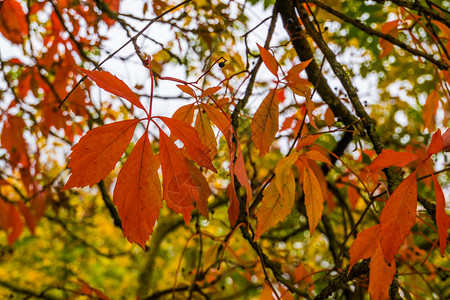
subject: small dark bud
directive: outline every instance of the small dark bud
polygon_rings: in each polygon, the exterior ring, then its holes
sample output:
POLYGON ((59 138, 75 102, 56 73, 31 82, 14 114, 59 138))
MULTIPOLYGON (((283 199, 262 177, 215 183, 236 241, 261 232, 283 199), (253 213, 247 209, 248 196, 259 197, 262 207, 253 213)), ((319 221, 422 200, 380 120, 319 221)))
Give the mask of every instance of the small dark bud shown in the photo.
POLYGON ((225 62, 223 61, 222 61, 219 63, 219 67, 222 68, 225 66, 225 62))
POLYGON ((329 27, 327 26, 325 26, 324 29, 325 32, 328 31, 329 27))
POLYGON ((299 31, 303 30, 302 29, 300 25, 298 26, 296 26, 295 30, 299 32, 299 31))
POLYGON ((291 18, 290 17, 287 21, 288 24, 290 25, 294 24, 294 20, 291 18))

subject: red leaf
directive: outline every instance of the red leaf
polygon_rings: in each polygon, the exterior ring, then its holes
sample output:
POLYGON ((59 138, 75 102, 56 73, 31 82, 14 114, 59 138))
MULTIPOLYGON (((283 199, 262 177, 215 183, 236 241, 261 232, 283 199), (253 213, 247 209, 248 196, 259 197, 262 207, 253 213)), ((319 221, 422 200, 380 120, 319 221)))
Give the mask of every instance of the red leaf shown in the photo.
POLYGON ((25 14, 20 3, 15 0, 5 0, 1 2, 0 17, 0 31, 2 35, 10 41, 15 44, 22 44, 23 38, 28 35, 28 28, 25 14))
POLYGON ((255 145, 260 152, 260 156, 264 155, 268 152, 271 145, 275 139, 276 133, 278 132, 279 120, 278 121, 279 116, 278 101, 276 97, 276 90, 272 89, 262 102, 257 111, 256 111, 252 120, 251 128, 252 132, 252 139, 255 145))
POLYGON ((433 173, 431 173, 433 181, 435 193, 436 201, 436 222, 438 229, 439 241, 441 256, 444 257, 446 246, 448 234, 448 230, 450 227, 450 217, 446 214, 445 207, 446 206, 445 199, 442 189, 437 179, 433 173))
POLYGON ((186 224, 188 224, 191 218, 191 213, 194 207, 194 203, 199 202, 200 198, 199 191, 192 179, 188 167, 186 166, 185 159, 181 151, 169 137, 160 129, 160 156, 163 179, 163 192, 164 198, 168 206, 176 213, 182 213, 184 217, 186 224))
POLYGON ((272 54, 269 51, 257 44, 258 47, 261 54, 261 57, 264 63, 271 73, 275 75, 278 79, 278 64, 276 60, 272 54))
POLYGON ((428 148, 426 157, 428 158, 433 154, 439 153, 443 148, 443 137, 441 136, 441 132, 439 128, 434 134, 428 148))
POLYGON ((72 152, 70 155, 70 161, 68 166, 71 170, 71 176, 63 188, 65 190, 74 187, 78 187, 91 186, 97 183, 108 175, 114 168, 117 162, 123 154, 131 141, 135 128, 139 122, 137 119, 121 121, 101 126, 87 132, 80 140, 77 144, 72 147, 72 152))
POLYGON ((380 242, 380 224, 373 226, 362 231, 358 233, 357 237, 353 242, 350 248, 349 252, 350 256, 349 265, 349 273, 352 268, 354 264, 358 261, 362 259, 366 259, 372 257, 376 250, 379 246, 380 242))
POLYGON ((144 133, 134 147, 131 153, 119 173, 114 191, 114 203, 117 207, 119 215, 122 221, 122 227, 124 235, 131 243, 135 242, 145 249, 145 243, 148 239, 159 216, 160 210, 162 206, 162 197, 159 176, 157 171, 159 167, 158 161, 152 152, 151 145, 147 133, 144 133))
POLYGON ((386 167, 392 166, 403 167, 414 160, 418 159, 418 156, 412 153, 404 152, 396 152, 390 149, 386 150, 383 150, 373 161, 371 165, 369 165, 369 175, 381 169, 388 168, 386 167))
POLYGON ((140 108, 146 112, 146 110, 142 104, 139 99, 123 81, 118 78, 110 73, 105 71, 95 71, 97 70, 92 71, 80 68, 80 70, 86 74, 89 78, 96 82, 99 87, 117 96, 125 99, 137 107, 140 108))
POLYGON ((389 299, 389 288, 393 280, 393 278, 396 272, 396 267, 395 260, 392 260, 390 267, 384 261, 381 247, 378 247, 370 261, 369 268, 370 268, 369 283, 369 292, 371 299, 376 300, 382 300, 389 299))
POLYGON ((18 238, 23 230, 23 224, 21 220, 20 215, 15 206, 9 203, 3 202, 5 201, 0 200, 0 228, 6 232, 8 238, 8 242, 11 246, 18 238))
POLYGON ((442 150, 446 152, 450 151, 450 128, 447 128, 445 132, 442 136, 443 142, 443 148, 442 150))
POLYGON ((381 233, 381 246, 383 250, 384 257, 386 262, 391 262, 409 233, 411 228, 415 223, 417 203, 417 187, 416 170, 406 178, 396 189, 387 202, 380 215, 381 233))
POLYGON ((6 149, 9 155, 9 162, 13 167, 17 167, 19 164, 23 167, 29 168, 30 162, 27 151, 28 151, 28 146, 23 136, 23 132, 26 127, 24 120, 20 117, 10 115, 6 114, 8 119, 4 122, 1 135, 1 144, 4 149, 6 149))
POLYGON ((186 123, 178 120, 165 117, 159 117, 169 128, 174 135, 183 142, 185 148, 190 156, 198 165, 209 169, 214 172, 218 172, 213 165, 209 155, 210 149, 204 145, 200 139, 197 132, 193 127, 186 123))

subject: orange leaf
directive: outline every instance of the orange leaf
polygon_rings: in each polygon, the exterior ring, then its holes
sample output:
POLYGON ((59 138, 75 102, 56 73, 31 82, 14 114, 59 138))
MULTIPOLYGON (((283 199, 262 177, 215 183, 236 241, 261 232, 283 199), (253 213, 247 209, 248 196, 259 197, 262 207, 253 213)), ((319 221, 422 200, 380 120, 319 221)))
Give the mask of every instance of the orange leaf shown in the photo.
POLYGON ((443 138, 442 138, 440 129, 438 129, 433 136, 427 151, 427 153, 426 157, 428 158, 432 155, 440 152, 443 148, 443 138))
POLYGON ((182 121, 183 121, 188 124, 191 124, 193 120, 194 115, 195 105, 193 102, 192 104, 184 105, 177 109, 173 115, 172 118, 175 119, 182 121))
POLYGON ((77 293, 80 293, 78 294, 89 296, 89 300, 90 298, 91 300, 93 295, 95 298, 95 299, 104 300, 109 300, 108 296, 106 296, 103 292, 98 289, 94 288, 91 286, 86 282, 81 279, 78 278, 78 284, 79 284, 81 288, 80 289, 77 293))
POLYGON ((448 152, 450 151, 450 128, 447 128, 443 135, 442 133, 443 145, 443 151, 448 152))
POLYGON ((404 152, 396 152, 390 149, 386 150, 383 150, 373 161, 369 166, 369 175, 381 169, 388 168, 386 167, 392 166, 403 167, 414 160, 418 159, 418 156, 412 153, 404 152))
POLYGON ((210 150, 209 155, 210 158, 213 159, 217 153, 217 142, 215 134, 212 128, 211 122, 207 114, 200 111, 197 115, 196 120, 194 127, 196 130, 202 143, 210 150))
MULTIPOLYGON (((389 34, 395 37, 397 36, 398 31, 397 27, 398 27, 399 20, 395 20, 385 23, 381 28, 381 32, 385 34, 389 34)), ((380 59, 381 59, 388 55, 392 50, 393 48, 393 44, 384 39, 380 38, 379 40, 379 44, 382 49, 382 54, 381 52, 380 59)))
POLYGON ((428 96, 426 100, 426 102, 422 112, 422 118, 424 122, 424 126, 431 132, 435 130, 436 126, 435 121, 435 117, 439 104, 439 93, 437 89, 434 89, 428 96))
POLYGON ((275 75, 278 79, 278 64, 276 60, 272 54, 269 51, 257 44, 258 47, 261 54, 261 57, 264 63, 271 73, 275 75))
POLYGON ((230 224, 231 227, 234 227, 238 218, 239 214, 239 199, 238 199, 235 191, 235 187, 234 180, 232 180, 227 187, 227 195, 229 199, 229 206, 227 211, 230 224))
POLYGON ((235 175, 236 177, 240 183, 245 188, 246 192, 246 207, 248 213, 248 206, 252 198, 252 190, 245 167, 245 163, 244 161, 240 145, 237 141, 236 158, 234 164, 231 164, 230 172, 233 179, 235 175))
POLYGON ((197 94, 196 96, 195 92, 190 86, 186 85, 180 85, 182 84, 176 86, 178 87, 178 88, 184 92, 190 95, 196 99, 197 99, 197 94))
POLYGON ((263 193, 263 199, 261 205, 256 212, 257 226, 254 239, 257 240, 262 234, 282 221, 291 213, 295 197, 295 179, 292 170, 289 175, 285 177, 284 183, 282 187, 283 195, 277 190, 276 184, 270 183, 263 193))
POLYGON ((122 227, 124 235, 131 243, 135 242, 145 249, 145 243, 148 239, 159 216, 159 213, 162 206, 162 198, 160 182, 158 172, 159 165, 157 160, 152 151, 151 145, 146 131, 136 144, 128 158, 119 173, 114 191, 113 199, 122 221, 122 227))
POLYGON ((200 97, 201 98, 207 97, 215 93, 221 89, 221 87, 220 86, 216 86, 214 87, 210 87, 208 88, 204 91, 202 93, 200 97))
POLYGON ((187 160, 185 160, 187 166, 191 175, 192 175, 192 180, 198 188, 199 192, 199 200, 195 204, 195 206, 202 216, 203 215, 207 219, 209 219, 208 206, 208 199, 211 194, 211 190, 209 185, 206 179, 200 170, 194 164, 187 160))
POLYGON ((439 240, 441 256, 444 257, 446 246, 448 234, 448 230, 450 227, 450 217, 446 214, 445 207, 446 206, 445 199, 442 189, 437 179, 433 173, 431 173, 433 181, 435 193, 436 201, 436 223, 438 228, 439 240))
POLYGON ((23 230, 23 224, 21 220, 20 215, 14 205, 7 203, 0 199, 0 228, 5 231, 8 239, 8 242, 11 246, 18 238, 23 230))
POLYGON ((320 136, 321 135, 306 135, 301 138, 296 147, 296 150, 300 150, 303 147, 305 147, 313 144, 320 136))
POLYGON ((298 152, 293 152, 288 156, 280 160, 277 164, 275 170, 275 183, 278 190, 281 195, 284 196, 283 192, 284 188, 283 187, 287 179, 292 173, 292 166, 296 161, 297 160, 299 155, 298 152))
POLYGON ((353 242, 350 248, 349 252, 350 256, 349 265, 349 273, 355 263, 360 260, 372 257, 375 252, 379 246, 380 242, 380 225, 378 224, 364 230, 359 233, 356 238, 353 242))
POLYGON ((4 37, 10 41, 15 44, 22 44, 23 38, 28 35, 28 28, 27 23, 26 16, 24 12, 20 3, 15 0, 5 0, 0 3, 1 7, 0 12, 0 31, 4 37))
POLYGON ((146 110, 142 104, 139 99, 123 81, 118 78, 110 73, 105 71, 95 71, 97 70, 92 71, 80 68, 79 69, 83 72, 91 79, 96 82, 99 87, 117 96, 125 99, 137 107, 140 108, 146 112, 146 110))
POLYGON ((332 165, 328 158, 325 155, 318 151, 312 150, 304 153, 302 156, 303 157, 310 159, 314 161, 319 161, 332 165))
POLYGON ((381 247, 378 247, 375 252, 370 261, 369 268, 370 268, 369 283, 369 292, 371 299, 376 300, 382 300, 389 299, 389 288, 393 280, 393 278, 396 272, 396 267, 395 260, 392 260, 390 267, 386 264, 383 257, 383 253, 381 247))
POLYGON ((312 60, 312 58, 308 60, 300 63, 301 64, 294 65, 288 72, 286 78, 289 81, 295 81, 299 76, 302 71, 309 65, 312 60))
POLYGON ((192 176, 185 162, 185 159, 182 152, 168 136, 160 129, 160 156, 163 179, 163 192, 164 198, 168 206, 176 213, 182 213, 186 224, 188 224, 191 218, 191 213, 194 208, 194 203, 200 201, 199 191, 192 179, 192 176))
POLYGON ((330 127, 335 123, 335 117, 333 111, 328 107, 325 113, 324 118, 326 125, 330 127))
POLYGON ((318 223, 321 218, 323 211, 323 204, 324 200, 321 187, 315 175, 313 170, 309 167, 308 163, 301 157, 298 158, 301 160, 305 166, 303 170, 303 189, 305 196, 305 203, 308 220, 310 231, 310 235, 312 235, 318 223))
POLYGON ((193 127, 186 123, 178 120, 165 117, 159 117, 169 128, 174 135, 183 142, 185 148, 190 156, 198 165, 209 169, 214 172, 216 172, 216 170, 212 163, 209 153, 210 152, 209 148, 204 145, 200 139, 197 132, 193 127))
POLYGON ((233 131, 233 130, 230 119, 218 108, 215 106, 208 105, 204 104, 201 104, 201 108, 205 110, 208 115, 210 119, 217 127, 222 133, 226 139, 228 145, 230 145, 232 137, 233 131))
POLYGON ((381 246, 383 250, 384 257, 386 262, 391 262, 409 233, 411 228, 415 223, 417 203, 417 187, 416 170, 406 178, 396 189, 390 197, 380 215, 381 235, 381 246))
POLYGON ((279 115, 278 102, 275 96, 276 90, 273 88, 265 98, 254 115, 251 126, 252 134, 252 139, 256 146, 260 152, 260 156, 262 156, 268 152, 271 145, 275 139, 275 136, 278 131, 278 122, 279 115))
POLYGON ((23 167, 29 168, 30 164, 28 153, 28 146, 23 136, 24 129, 27 127, 24 121, 21 117, 13 116, 6 113, 7 119, 3 124, 1 135, 1 144, 2 148, 6 149, 9 155, 9 161, 12 166, 15 167, 19 164, 23 167))
POLYGON ((135 128, 139 122, 137 119, 120 121, 101 126, 87 132, 80 140, 77 144, 72 147, 72 152, 70 155, 70 161, 68 166, 71 170, 71 176, 63 188, 65 190, 74 187, 78 187, 91 186, 97 183, 108 175, 114 168, 117 162, 123 154, 131 141, 135 128))

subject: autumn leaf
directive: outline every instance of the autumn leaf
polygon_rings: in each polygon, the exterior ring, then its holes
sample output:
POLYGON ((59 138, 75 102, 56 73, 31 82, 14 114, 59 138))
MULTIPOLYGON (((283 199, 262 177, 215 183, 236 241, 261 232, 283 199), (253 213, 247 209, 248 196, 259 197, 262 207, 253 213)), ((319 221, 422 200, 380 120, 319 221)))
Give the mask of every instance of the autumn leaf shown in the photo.
POLYGON ((283 195, 278 191, 278 189, 274 183, 270 183, 264 191, 263 194, 263 199, 260 206, 256 212, 257 224, 254 240, 256 240, 266 231, 284 220, 291 212, 295 197, 295 179, 292 171, 288 175, 284 177, 284 183, 282 187, 283 195))
POLYGON ((197 187, 199 191, 199 198, 195 205, 200 214, 204 216, 207 219, 209 219, 208 206, 208 199, 211 195, 211 190, 209 185, 205 177, 199 169, 194 164, 187 160, 185 162, 191 175, 192 180, 197 187))
POLYGON ((275 75, 278 79, 278 64, 276 60, 272 54, 269 51, 257 44, 257 46, 260 52, 262 60, 271 73, 275 75))
POLYGON ((275 183, 278 190, 281 195, 284 196, 283 193, 284 188, 283 187, 285 183, 286 179, 286 178, 290 176, 292 172, 292 167, 295 162, 298 158, 299 155, 298 152, 293 152, 288 156, 280 160, 277 164, 275 170, 275 183))
POLYGON ((426 100, 426 102, 422 112, 422 118, 424 122, 424 126, 431 132, 435 130, 436 126, 435 119, 436 113, 439 106, 439 100, 440 98, 439 93, 437 89, 434 89, 428 96, 426 100))
POLYGON ((310 235, 312 235, 318 223, 321 218, 323 211, 323 204, 324 200, 321 187, 315 175, 313 170, 309 167, 308 163, 301 157, 298 159, 301 160, 305 166, 303 170, 303 189, 305 196, 305 203, 308 220, 310 231, 310 235))
POLYGON ((296 147, 296 150, 299 150, 304 147, 312 145, 320 136, 321 135, 304 135, 299 141, 296 147))
POLYGON ((91 186, 97 183, 108 175, 114 168, 117 162, 123 154, 128 146, 133 136, 134 131, 139 121, 138 119, 120 121, 98 127, 87 132, 80 140, 77 144, 72 147, 72 152, 70 155, 70 161, 68 166, 71 170, 71 176, 63 188, 65 190, 75 187, 91 186))
POLYGON ((375 252, 370 261, 369 268, 370 268, 369 281, 369 292, 371 299, 376 300, 382 300, 389 299, 389 288, 393 280, 393 278, 396 272, 396 264, 394 259, 390 264, 390 266, 386 264, 381 247, 378 247, 375 252))
POLYGON ((197 99, 197 96, 195 92, 190 86, 186 85, 177 85, 177 87, 185 93, 186 93, 190 95, 196 99, 197 99))
POLYGON ((197 132, 193 127, 186 123, 178 120, 165 117, 159 117, 169 128, 176 137, 182 141, 190 157, 200 166, 207 168, 213 172, 217 172, 215 168, 212 163, 209 153, 210 152, 209 148, 204 145, 200 139, 197 132))
POLYGON ((372 257, 375 252, 380 244, 380 226, 381 225, 377 224, 362 231, 358 233, 357 237, 353 242, 350 248, 349 252, 350 256, 349 265, 349 273, 352 268, 354 264, 358 261, 362 259, 366 259, 372 257))
POLYGON ((208 88, 204 91, 202 93, 200 97, 200 98, 204 98, 216 93, 216 92, 220 90, 221 88, 220 86, 216 86, 214 87, 210 87, 208 88))
POLYGON ((21 117, 14 116, 6 114, 7 118, 3 125, 1 136, 1 144, 2 148, 6 149, 9 155, 9 160, 12 166, 16 167, 19 165, 26 168, 30 167, 30 161, 27 153, 28 149, 28 145, 23 136, 24 129, 27 127, 24 121, 21 117))
POLYGON ((210 150, 209 155, 212 160, 216 156, 217 152, 217 140, 214 132, 212 128, 211 122, 207 114, 200 111, 197 115, 194 127, 197 132, 202 143, 210 150))
POLYGON ((433 181, 435 193, 436 201, 436 222, 438 229, 439 238, 440 252, 442 257, 444 258, 447 241, 448 235, 448 230, 450 227, 450 217, 446 213, 445 206, 446 208, 445 197, 441 187, 435 175, 431 173, 433 181))
POLYGON ((239 208, 240 208, 238 196, 236 195, 235 186, 234 180, 231 180, 227 187, 227 196, 229 200, 229 205, 227 210, 229 222, 230 222, 230 226, 233 227, 236 225, 237 220, 239 216, 239 208))
POLYGON ((275 96, 276 89, 272 89, 269 93, 265 98, 254 115, 251 126, 252 134, 252 139, 255 145, 260 152, 260 156, 262 156, 268 152, 271 145, 275 139, 275 136, 278 131, 279 121, 279 115, 278 102, 275 96))
POLYGON ((108 72, 104 71, 95 71, 97 70, 92 71, 80 68, 79 69, 83 72, 91 79, 96 82, 99 87, 117 96, 125 99, 129 101, 130 103, 143 110, 147 113, 146 109, 144 107, 138 98, 124 82, 115 76, 108 72))
POLYGON ((163 195, 167 204, 174 212, 183 214, 186 224, 188 224, 191 218, 191 213, 194 208, 194 204, 200 200, 200 197, 198 188, 192 180, 192 176, 185 162, 185 159, 181 151, 169 137, 160 129, 160 155, 161 167, 163 178, 163 195))
MULTIPOLYGON (((392 20, 394 21, 387 22, 381 27, 381 31, 382 33, 392 35, 393 37, 397 37, 398 31, 397 26, 398 28, 399 20, 392 20)), ((379 44, 382 49, 382 53, 380 55, 379 59, 381 59, 385 57, 391 52, 393 48, 393 44, 384 39, 380 38, 379 40, 379 44)))
POLYGON ((448 152, 450 151, 450 128, 447 128, 443 135, 442 133, 443 145, 443 151, 448 152))
POLYGON ((308 151, 303 154, 302 153, 302 157, 310 159, 316 161, 318 161, 326 163, 331 166, 332 166, 331 162, 329 160, 325 155, 318 151, 314 150, 309 150, 311 151, 308 151))
POLYGON ((0 3, 1 4, 0 15, 0 31, 4 37, 10 41, 15 44, 23 44, 23 38, 28 35, 28 28, 26 16, 23 10, 21 5, 18 1, 14 0, 5 0, 0 3))
POLYGON ((119 215, 122 221, 122 227, 124 235, 131 243, 135 242, 145 249, 145 243, 148 239, 159 216, 159 213, 162 206, 162 198, 160 182, 158 172, 159 164, 153 153, 147 133, 144 133, 134 147, 131 153, 119 173, 114 191, 113 198, 114 203, 117 207, 119 215))
POLYGON ((433 135, 432 139, 429 146, 427 150, 426 158, 428 159, 431 155, 439 153, 443 148, 443 137, 441 136, 441 132, 439 128, 433 135))
POLYGON ((301 64, 294 65, 287 73, 286 80, 291 81, 296 81, 302 71, 305 70, 312 60, 312 58, 308 60, 300 63, 301 64))
POLYGON ((5 202, 2 200, 0 200, 0 228, 4 230, 7 236, 9 245, 12 245, 19 237, 23 230, 23 224, 18 211, 13 204, 5 202))
POLYGON ((391 166, 403 167, 414 160, 418 159, 418 156, 416 154, 405 152, 396 152, 390 149, 386 150, 383 150, 373 161, 369 166, 369 174, 372 174, 377 171, 391 166))
POLYGON ((191 104, 185 105, 178 108, 172 116, 173 119, 177 119, 178 120, 183 121, 188 124, 191 124, 193 121, 195 108, 195 104, 193 103, 191 104))
POLYGON ((409 233, 411 228, 415 223, 417 203, 417 187, 416 170, 406 178, 402 182, 395 190, 388 200, 380 215, 381 235, 381 246, 383 250, 383 254, 386 262, 391 262, 409 233))

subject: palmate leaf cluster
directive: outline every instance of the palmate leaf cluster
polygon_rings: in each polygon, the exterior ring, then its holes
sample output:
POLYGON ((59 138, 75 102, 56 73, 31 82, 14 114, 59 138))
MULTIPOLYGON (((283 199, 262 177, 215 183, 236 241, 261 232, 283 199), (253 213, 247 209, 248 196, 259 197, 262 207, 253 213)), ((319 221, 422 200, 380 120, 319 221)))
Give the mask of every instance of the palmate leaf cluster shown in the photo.
POLYGON ((450 9, 447 1, 361 1, 301 0, 228 1, 212 0, 131 2, 127 0, 49 1, 4 0, 0 2, 0 99, 0 297, 124 299, 317 299, 390 298, 445 299, 450 296, 448 285, 449 174, 450 126, 449 121, 450 9))

